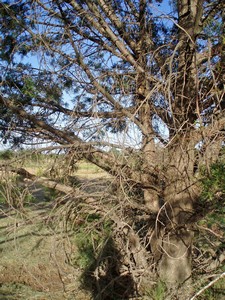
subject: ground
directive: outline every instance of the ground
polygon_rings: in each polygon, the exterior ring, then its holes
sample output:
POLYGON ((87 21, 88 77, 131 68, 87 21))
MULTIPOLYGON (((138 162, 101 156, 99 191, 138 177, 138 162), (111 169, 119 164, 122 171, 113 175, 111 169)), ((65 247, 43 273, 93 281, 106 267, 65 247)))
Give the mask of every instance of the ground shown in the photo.
POLYGON ((85 299, 90 299, 87 292, 82 291, 80 287, 79 278, 82 274, 82 270, 70 265, 69 260, 77 250, 68 231, 67 233, 60 229, 59 225, 57 230, 51 226, 51 206, 43 205, 35 205, 25 209, 23 213, 12 211, 8 211, 1 209, 0 218, 0 250, 1 254, 0 263, 0 299, 30 299, 37 299, 41 300, 54 299, 78 299, 76 296, 79 292, 79 299, 85 299))
MULTIPOLYGON (((58 224, 52 223, 53 215, 57 214, 57 210, 53 210, 54 206, 54 193, 50 195, 49 190, 42 186, 29 182, 25 184, 32 193, 32 199, 24 206, 17 209, 11 208, 2 201, 0 204, 0 300, 34 300, 50 300, 72 299, 87 300, 91 299, 90 292, 83 290, 81 284, 82 268, 75 264, 73 259, 77 254, 77 249, 74 240, 74 232, 70 231, 65 232, 62 219, 58 224)), ((81 181, 88 177, 92 178, 93 174, 87 175, 83 169, 77 172, 81 181)), ((29 171, 35 171, 29 168, 29 171)), ((99 176, 102 174, 95 174, 99 176)))

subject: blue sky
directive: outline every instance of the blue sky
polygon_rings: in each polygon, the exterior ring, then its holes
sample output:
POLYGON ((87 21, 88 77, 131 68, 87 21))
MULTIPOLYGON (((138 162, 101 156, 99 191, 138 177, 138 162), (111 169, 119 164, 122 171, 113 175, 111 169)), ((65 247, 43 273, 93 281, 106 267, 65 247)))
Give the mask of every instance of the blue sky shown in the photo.
MULTIPOLYGON (((168 15, 168 14, 172 13, 173 9, 172 4, 171 6, 170 1, 166 0, 163 0, 162 3, 156 3, 154 0, 153 3, 149 6, 152 7, 153 14, 154 16, 158 16, 164 18, 164 15, 168 15)), ((122 134, 124 133, 117 135, 119 136, 109 134, 108 138, 109 140, 116 139, 120 140, 121 143, 122 141, 126 144, 126 139, 127 139, 129 143, 135 143, 135 139, 138 144, 140 136, 139 137, 137 132, 136 135, 134 131, 134 135, 130 136, 130 139, 127 134, 127 133, 122 134)), ((29 55, 25 57, 22 61, 25 63, 31 63, 34 68, 38 68, 41 61, 41 54, 37 55, 29 55)), ((68 103, 70 103, 70 99, 73 98, 73 94, 64 92, 64 100, 68 103)), ((8 147, 8 145, 1 145, 1 140, 0 142, 0 149, 8 147)), ((172 22, 167 19, 165 22, 173 24, 172 23, 172 22)), ((68 106, 72 109, 72 104, 68 106)))

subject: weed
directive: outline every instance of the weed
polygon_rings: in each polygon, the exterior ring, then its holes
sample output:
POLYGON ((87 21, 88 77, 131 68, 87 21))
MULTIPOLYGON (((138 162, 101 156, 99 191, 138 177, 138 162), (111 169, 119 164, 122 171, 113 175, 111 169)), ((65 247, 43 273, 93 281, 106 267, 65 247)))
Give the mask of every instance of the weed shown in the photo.
POLYGON ((106 239, 109 237, 111 229, 111 222, 101 220, 99 214, 91 214, 87 216, 85 224, 79 227, 76 233, 75 242, 78 248, 78 252, 75 258, 75 262, 80 268, 84 269, 88 267, 94 263, 99 252, 106 239))
POLYGON ((166 290, 166 286, 164 282, 160 281, 158 281, 155 286, 153 286, 151 290, 146 291, 146 295, 151 298, 148 299, 155 300, 164 300, 165 298, 166 290))
POLYGON ((8 160, 12 158, 13 156, 13 151, 9 150, 3 150, 5 151, 0 151, 0 160, 8 160))

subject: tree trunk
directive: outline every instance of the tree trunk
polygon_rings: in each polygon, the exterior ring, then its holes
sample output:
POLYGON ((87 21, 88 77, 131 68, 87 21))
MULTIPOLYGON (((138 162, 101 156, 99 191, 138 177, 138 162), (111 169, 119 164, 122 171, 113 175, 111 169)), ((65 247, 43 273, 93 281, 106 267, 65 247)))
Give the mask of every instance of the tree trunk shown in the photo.
POLYGON ((158 264, 158 270, 160 278, 166 283, 168 287, 175 287, 183 283, 191 278, 192 268, 192 247, 193 233, 187 229, 183 228, 179 229, 174 229, 160 237, 159 240, 160 251, 161 257, 158 264))
MULTIPOLYGON (((185 288, 190 285, 192 272, 192 245, 194 233, 191 229, 191 221, 193 213, 193 204, 198 196, 198 193, 196 189, 194 175, 193 176, 194 163, 193 154, 194 148, 186 137, 183 140, 183 145, 180 144, 173 148, 167 156, 168 162, 168 166, 164 173, 164 182, 159 195, 159 208, 153 228, 150 237, 150 241, 151 249, 157 264, 157 271, 162 281, 165 282, 169 289, 175 289, 179 286, 183 286, 183 291, 179 298, 180 300, 185 295, 183 299, 188 298, 185 288), (182 151, 186 148, 186 152, 182 151)), ((190 292, 190 286, 188 290, 190 292)))
POLYGON ((153 253, 155 261, 157 264, 157 271, 160 278, 166 285, 171 294, 175 293, 178 297, 178 291, 180 294, 178 299, 187 299, 191 292, 190 285, 191 287, 192 263, 192 244, 194 235, 192 230, 188 227, 188 220, 190 216, 190 210, 185 211, 180 207, 169 204, 165 204, 161 209, 157 216, 155 227, 150 240, 151 249, 153 253))

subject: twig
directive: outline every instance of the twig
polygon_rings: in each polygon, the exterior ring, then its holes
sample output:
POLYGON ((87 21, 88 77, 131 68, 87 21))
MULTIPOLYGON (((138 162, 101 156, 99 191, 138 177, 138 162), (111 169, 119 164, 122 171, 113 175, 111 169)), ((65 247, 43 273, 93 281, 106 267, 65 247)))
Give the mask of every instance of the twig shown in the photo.
POLYGON ((190 300, 193 300, 203 292, 211 286, 216 282, 225 276, 225 272, 223 272, 223 273, 216 277, 215 279, 205 286, 194 295, 190 300))
POLYGON ((215 232, 209 228, 202 226, 198 225, 196 226, 200 229, 202 229, 209 232, 217 237, 221 239, 223 239, 223 236, 215 232))

